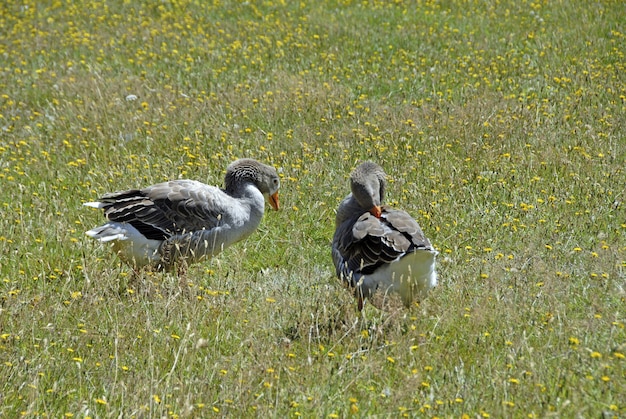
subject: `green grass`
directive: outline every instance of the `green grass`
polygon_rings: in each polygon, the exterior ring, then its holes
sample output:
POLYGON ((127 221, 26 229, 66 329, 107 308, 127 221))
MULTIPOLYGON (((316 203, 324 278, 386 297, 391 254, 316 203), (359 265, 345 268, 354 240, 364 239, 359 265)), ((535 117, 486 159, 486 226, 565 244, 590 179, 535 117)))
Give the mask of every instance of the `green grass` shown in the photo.
POLYGON ((0 417, 153 417, 230 416, 286 417, 405 416, 430 417, 626 417, 626 206, 626 58, 626 4, 621 1, 572 2, 520 1, 421 1, 215 2, 195 1, 131 2, 116 0, 72 3, 9 0, 0 4, 0 377, 0 417), (82 233, 103 221, 100 213, 80 205, 104 193, 185 176, 221 186, 226 165, 238 157, 255 157, 282 170, 281 212, 267 212, 258 232, 211 260, 190 269, 185 287, 173 275, 145 273, 136 277, 108 251, 82 233), (439 251, 440 285, 421 306, 390 315, 367 306, 366 321, 358 324, 354 300, 334 276, 330 254, 336 205, 348 193, 347 174, 367 157, 379 162, 390 175, 389 202, 414 214, 439 251))

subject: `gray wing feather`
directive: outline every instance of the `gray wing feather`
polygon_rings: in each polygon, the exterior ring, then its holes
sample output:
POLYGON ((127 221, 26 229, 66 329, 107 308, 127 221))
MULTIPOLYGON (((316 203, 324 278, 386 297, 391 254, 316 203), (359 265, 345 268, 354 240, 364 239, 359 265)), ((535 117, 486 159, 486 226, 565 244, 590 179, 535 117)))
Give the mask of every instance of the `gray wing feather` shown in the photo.
POLYGON ((149 239, 165 240, 173 235, 182 234, 186 232, 213 228, 219 225, 223 211, 213 197, 219 189, 196 181, 188 180, 175 180, 154 185, 141 190, 131 190, 106 194, 100 200, 106 216, 110 221, 126 222, 132 225, 149 239))
POLYGON ((412 252, 419 249, 433 249, 430 243, 415 220, 406 212, 384 207, 380 220, 368 212, 362 214, 355 220, 354 218, 347 220, 337 228, 334 240, 333 256, 338 276, 357 278, 361 275, 370 273, 383 264, 389 263, 406 253, 412 252))

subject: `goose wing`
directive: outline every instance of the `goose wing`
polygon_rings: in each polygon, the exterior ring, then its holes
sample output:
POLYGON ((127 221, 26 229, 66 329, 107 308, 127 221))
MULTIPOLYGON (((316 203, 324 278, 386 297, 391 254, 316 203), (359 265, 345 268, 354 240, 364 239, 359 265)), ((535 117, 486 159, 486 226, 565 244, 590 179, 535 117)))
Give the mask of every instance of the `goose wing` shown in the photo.
POLYGON ((165 240, 173 235, 194 231, 213 228, 219 225, 224 213, 224 202, 229 198, 221 189, 191 180, 175 180, 154 185, 140 190, 136 189, 102 195, 98 206, 104 209, 105 216, 111 221, 129 223, 148 239, 165 240))
POLYGON ((355 220, 348 220, 338 227, 335 236, 333 254, 338 274, 346 276, 346 274, 370 274, 382 265, 387 264, 407 254, 419 249, 433 249, 430 243, 415 220, 406 212, 383 207, 382 216, 378 218, 368 212, 363 213, 355 220))

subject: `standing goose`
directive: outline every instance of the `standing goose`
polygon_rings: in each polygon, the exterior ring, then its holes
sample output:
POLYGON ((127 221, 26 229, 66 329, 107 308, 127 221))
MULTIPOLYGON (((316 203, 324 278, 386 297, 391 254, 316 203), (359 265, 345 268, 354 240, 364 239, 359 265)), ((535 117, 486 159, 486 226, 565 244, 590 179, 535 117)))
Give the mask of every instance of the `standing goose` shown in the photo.
POLYGON ((337 275, 346 285, 353 289, 358 302, 358 309, 362 310, 364 302, 367 298, 378 308, 388 307, 394 298, 400 298, 404 306, 409 307, 413 301, 424 299, 431 288, 437 284, 437 275, 435 271, 435 258, 438 253, 424 235, 419 225, 408 213, 382 205, 386 183, 386 174, 379 165, 369 161, 361 164, 353 171, 350 178, 351 192, 339 205, 336 217, 336 228, 332 245, 332 256, 337 275))
POLYGON ((240 159, 227 166, 224 189, 191 180, 174 180, 153 185, 140 190, 136 189, 106 194, 96 202, 88 202, 83 205, 103 209, 108 222, 85 233, 103 243, 113 242, 113 249, 121 259, 136 268, 148 266, 161 270, 170 270, 175 266, 184 266, 217 254, 225 248, 247 237, 254 232, 260 223, 264 212, 264 196, 268 197, 269 204, 276 210, 280 209, 278 193, 280 182, 276 169, 252 159, 240 159))

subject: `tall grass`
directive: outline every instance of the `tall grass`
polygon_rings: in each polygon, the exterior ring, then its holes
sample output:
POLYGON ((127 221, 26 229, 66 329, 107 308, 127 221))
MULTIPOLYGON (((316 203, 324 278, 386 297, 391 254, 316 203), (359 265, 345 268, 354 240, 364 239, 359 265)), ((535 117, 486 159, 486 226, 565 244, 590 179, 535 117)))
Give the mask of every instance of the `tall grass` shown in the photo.
POLYGON ((292 2, 118 1, 44 2, 7 0, 0 5, 0 397, 0 416, 94 417, 287 416, 320 417, 375 416, 460 417, 618 417, 626 415, 626 332, 626 211, 624 206, 626 146, 626 4, 620 1, 572 2, 520 1, 348 1, 292 2), (277 166, 282 176, 282 212, 268 212, 258 232, 210 261, 190 268, 185 286, 172 274, 135 274, 82 232, 103 221, 101 213, 80 206, 104 193, 185 176, 220 186, 226 165, 237 157, 252 157, 277 166), (382 313, 369 306, 360 322, 352 298, 333 275, 329 248, 334 226, 334 208, 348 192, 347 175, 363 159, 375 159, 390 174, 389 203, 413 213, 439 251, 440 284, 426 301, 406 312, 382 313))

